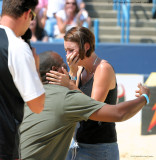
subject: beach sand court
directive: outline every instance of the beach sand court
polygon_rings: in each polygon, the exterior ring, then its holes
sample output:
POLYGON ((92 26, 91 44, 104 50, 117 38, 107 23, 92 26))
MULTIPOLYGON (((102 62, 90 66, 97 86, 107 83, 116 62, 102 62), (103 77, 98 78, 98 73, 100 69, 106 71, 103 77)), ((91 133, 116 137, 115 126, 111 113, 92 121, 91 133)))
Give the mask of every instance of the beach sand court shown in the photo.
POLYGON ((156 160, 156 134, 154 135, 141 135, 141 121, 137 119, 135 123, 135 119, 133 120, 129 120, 124 122, 120 122, 116 123, 116 127, 117 131, 118 142, 120 154, 120 160, 156 160))

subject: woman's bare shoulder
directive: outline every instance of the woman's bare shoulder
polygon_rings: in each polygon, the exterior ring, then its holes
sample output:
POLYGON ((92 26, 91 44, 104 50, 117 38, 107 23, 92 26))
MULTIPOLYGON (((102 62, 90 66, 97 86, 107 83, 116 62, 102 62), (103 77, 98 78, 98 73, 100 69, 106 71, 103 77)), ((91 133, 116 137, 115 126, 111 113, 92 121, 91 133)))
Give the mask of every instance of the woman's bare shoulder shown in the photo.
POLYGON ((98 66, 100 70, 101 69, 113 69, 112 65, 107 61, 102 59, 98 66))

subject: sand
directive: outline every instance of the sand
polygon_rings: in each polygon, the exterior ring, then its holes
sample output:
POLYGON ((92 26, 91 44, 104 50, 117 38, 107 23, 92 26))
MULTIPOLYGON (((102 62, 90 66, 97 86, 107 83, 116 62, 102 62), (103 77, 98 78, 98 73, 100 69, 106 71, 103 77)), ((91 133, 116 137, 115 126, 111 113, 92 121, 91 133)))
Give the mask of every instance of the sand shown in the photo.
POLYGON ((156 160, 156 134, 152 135, 141 135, 141 121, 137 119, 136 121, 135 119, 133 120, 122 122, 116 123, 116 127, 117 131, 118 142, 120 154, 120 160, 156 160))

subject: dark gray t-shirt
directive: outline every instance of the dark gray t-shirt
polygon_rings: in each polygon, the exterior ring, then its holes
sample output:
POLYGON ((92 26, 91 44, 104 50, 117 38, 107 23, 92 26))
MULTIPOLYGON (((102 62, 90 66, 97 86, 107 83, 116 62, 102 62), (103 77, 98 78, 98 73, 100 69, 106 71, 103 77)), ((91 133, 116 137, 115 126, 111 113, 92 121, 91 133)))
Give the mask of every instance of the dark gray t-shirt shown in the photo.
POLYGON ((87 120, 91 114, 102 107, 104 103, 96 101, 85 95, 79 91, 73 90, 73 91, 61 86, 51 85, 47 84, 49 85, 45 85, 46 97, 45 107, 43 111, 39 114, 32 113, 28 107, 25 107, 25 114, 23 122, 21 126, 21 147, 22 159, 31 160, 61 160, 65 159, 72 137, 75 129, 76 123, 83 120, 87 120))

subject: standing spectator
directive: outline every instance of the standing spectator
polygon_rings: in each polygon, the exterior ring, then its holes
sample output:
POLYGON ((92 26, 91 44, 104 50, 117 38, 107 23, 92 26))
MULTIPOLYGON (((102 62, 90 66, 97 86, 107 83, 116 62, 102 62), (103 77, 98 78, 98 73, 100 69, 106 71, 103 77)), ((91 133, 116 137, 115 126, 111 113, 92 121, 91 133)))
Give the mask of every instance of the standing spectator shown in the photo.
POLYGON ((21 37, 27 30, 30 24, 30 21, 35 18, 34 10, 38 2, 37 0, 3 0, 2 17, 0 23, 0 75, 1 73, 0 80, 0 160, 16 160, 20 159, 19 138, 19 127, 23 119, 24 106, 24 102, 26 102, 32 112, 39 113, 43 110, 44 106, 44 100, 45 98, 44 89, 37 71, 39 68, 39 58, 33 48, 33 53, 28 44, 21 39, 21 37))

